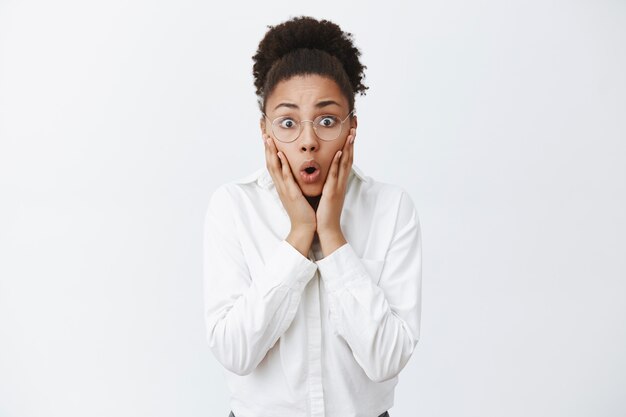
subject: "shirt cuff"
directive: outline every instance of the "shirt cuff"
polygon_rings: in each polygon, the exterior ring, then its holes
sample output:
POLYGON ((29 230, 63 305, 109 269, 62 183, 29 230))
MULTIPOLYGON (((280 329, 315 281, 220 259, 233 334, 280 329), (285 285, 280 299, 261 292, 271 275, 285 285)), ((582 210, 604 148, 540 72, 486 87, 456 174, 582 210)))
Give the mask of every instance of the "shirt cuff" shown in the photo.
POLYGON ((272 255, 265 264, 264 278, 259 286, 265 294, 274 288, 280 286, 285 286, 291 289, 302 291, 307 284, 314 275, 318 267, 313 261, 303 255, 285 240, 281 240, 275 247, 272 255))
POLYGON ((327 256, 316 262, 318 268, 321 276, 327 289, 332 292, 344 287, 350 282, 354 280, 366 279, 370 280, 368 273, 357 254, 349 243, 346 243, 327 256))

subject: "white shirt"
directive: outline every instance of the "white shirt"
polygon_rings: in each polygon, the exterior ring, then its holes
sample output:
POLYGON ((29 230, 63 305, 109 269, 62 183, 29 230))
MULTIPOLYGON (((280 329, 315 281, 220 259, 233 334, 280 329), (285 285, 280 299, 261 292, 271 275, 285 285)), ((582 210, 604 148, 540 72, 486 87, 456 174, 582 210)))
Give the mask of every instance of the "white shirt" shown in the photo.
POLYGON ((212 194, 205 217, 204 238, 204 294, 207 340, 212 353, 222 365, 231 394, 231 408, 236 417, 376 417, 392 407, 398 375, 411 356, 419 338, 421 310, 421 234, 418 214, 411 198, 401 187, 375 181, 353 164, 348 181, 340 224, 347 243, 323 258, 318 240, 314 242, 307 258, 285 240, 290 230, 290 221, 268 171, 265 167, 239 180, 220 185, 212 194))

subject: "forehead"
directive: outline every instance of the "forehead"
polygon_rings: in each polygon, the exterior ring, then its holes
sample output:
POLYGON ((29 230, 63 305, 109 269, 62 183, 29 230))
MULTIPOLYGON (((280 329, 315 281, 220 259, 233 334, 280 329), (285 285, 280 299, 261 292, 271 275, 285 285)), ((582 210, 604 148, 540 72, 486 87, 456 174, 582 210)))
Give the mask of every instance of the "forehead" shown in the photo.
POLYGON ((312 107, 317 103, 321 101, 331 100, 337 102, 343 107, 348 108, 348 102, 335 80, 315 74, 294 76, 288 79, 280 81, 276 86, 266 101, 267 110, 272 111, 276 105, 283 103, 291 103, 296 105, 301 108, 308 107, 312 107))

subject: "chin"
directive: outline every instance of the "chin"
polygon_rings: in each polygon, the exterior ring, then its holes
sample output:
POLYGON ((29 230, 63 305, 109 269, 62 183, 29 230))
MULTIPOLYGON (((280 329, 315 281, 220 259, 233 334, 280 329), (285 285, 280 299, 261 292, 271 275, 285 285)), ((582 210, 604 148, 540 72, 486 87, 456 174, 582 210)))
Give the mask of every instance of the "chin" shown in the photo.
POLYGON ((302 192, 305 197, 317 197, 321 195, 322 193, 322 186, 317 185, 313 184, 315 185, 305 185, 301 186, 301 188, 302 192))

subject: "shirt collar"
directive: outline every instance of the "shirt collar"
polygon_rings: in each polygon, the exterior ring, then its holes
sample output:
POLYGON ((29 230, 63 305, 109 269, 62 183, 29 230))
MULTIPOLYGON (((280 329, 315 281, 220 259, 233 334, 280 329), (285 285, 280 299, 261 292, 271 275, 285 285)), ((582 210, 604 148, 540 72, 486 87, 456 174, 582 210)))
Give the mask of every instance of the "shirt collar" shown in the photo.
MULTIPOLYGON (((273 179, 272 179, 270 174, 266 166, 260 168, 254 172, 246 176, 234 181, 235 183, 242 184, 257 182, 262 188, 268 189, 274 187, 273 179)), ((349 183, 354 176, 363 182, 367 182, 368 178, 363 172, 360 168, 358 168, 353 162, 350 175, 348 179, 349 183)))

